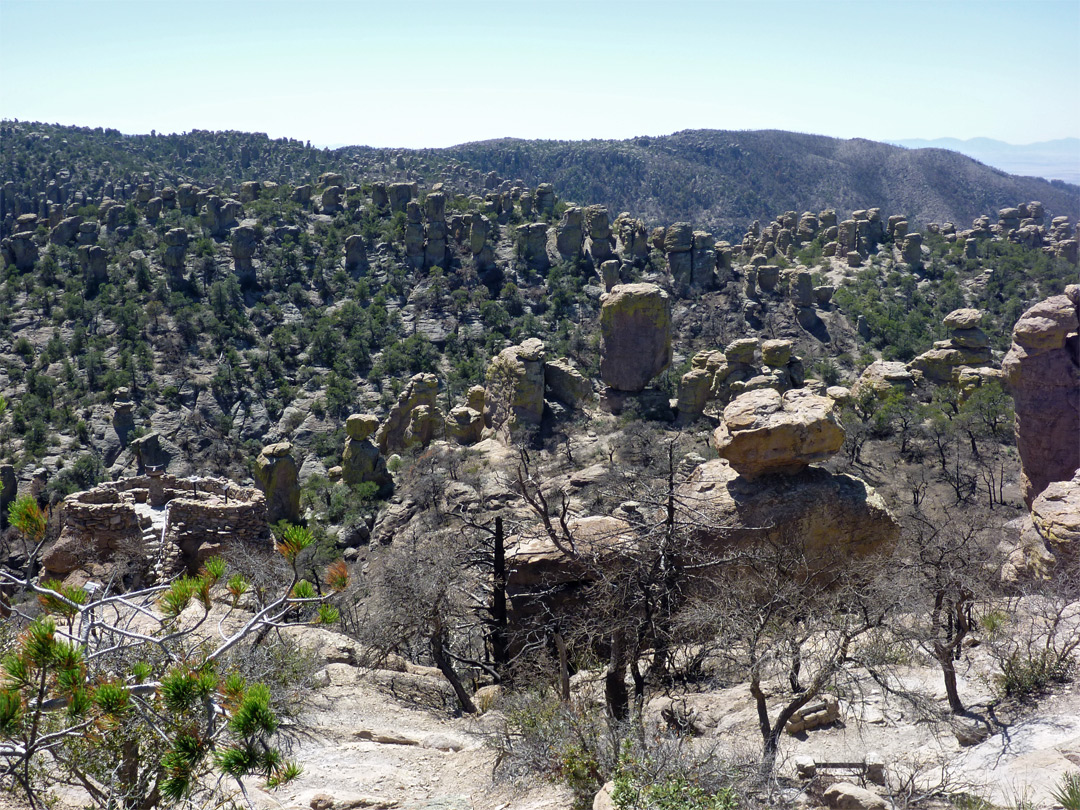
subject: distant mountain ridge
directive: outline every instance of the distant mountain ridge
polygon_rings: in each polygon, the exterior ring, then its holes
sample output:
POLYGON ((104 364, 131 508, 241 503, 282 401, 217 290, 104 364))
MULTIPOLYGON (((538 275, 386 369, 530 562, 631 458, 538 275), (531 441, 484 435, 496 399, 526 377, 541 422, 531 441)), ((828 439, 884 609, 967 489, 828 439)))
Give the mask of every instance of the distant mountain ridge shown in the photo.
POLYGON ((1034 200, 1042 201, 1048 214, 1080 219, 1080 185, 1011 175, 953 151, 934 148, 912 149, 861 139, 847 140, 782 131, 688 130, 665 136, 613 140, 559 141, 500 139, 437 149, 395 149, 364 146, 318 149, 292 138, 271 139, 262 133, 193 131, 181 134, 127 135, 111 129, 0 121, 0 180, 14 182, 12 193, 39 193, 61 171, 77 182, 100 183, 147 172, 173 187, 188 181, 206 187, 252 180, 307 184, 326 172, 341 173, 346 185, 361 182, 415 180, 428 187, 442 181, 466 194, 484 194, 487 173, 532 187, 550 181, 562 201, 606 205, 613 215, 625 210, 655 226, 683 220, 712 231, 717 238, 740 239, 754 219, 767 222, 783 211, 817 211, 831 207, 844 216, 857 209, 880 207, 884 215, 905 215, 916 229, 930 222, 951 222, 967 228, 975 217, 1034 200), (47 147, 48 159, 43 165, 19 159, 20 151, 31 143, 47 147))
POLYGON ((964 140, 953 138, 895 140, 889 143, 912 149, 937 148, 958 152, 979 161, 1012 174, 1062 180, 1071 183, 1080 183, 1080 138, 1071 137, 1021 145, 1012 144, 989 138, 975 138, 964 140))
POLYGON ((953 151, 941 149, 909 149, 864 139, 848 140, 776 130, 752 131, 688 130, 661 137, 641 137, 619 141, 542 141, 500 139, 429 151, 450 156, 480 170, 532 184, 543 181, 553 182, 561 198, 581 202, 604 202, 615 211, 627 210, 656 222, 686 220, 711 227, 720 235, 736 235, 753 219, 767 220, 784 210, 806 211, 830 207, 843 211, 879 206, 886 215, 905 214, 917 224, 950 221, 966 227, 974 217, 1027 201, 1041 200, 1051 214, 1075 216, 1080 212, 1080 186, 1008 174, 953 151))

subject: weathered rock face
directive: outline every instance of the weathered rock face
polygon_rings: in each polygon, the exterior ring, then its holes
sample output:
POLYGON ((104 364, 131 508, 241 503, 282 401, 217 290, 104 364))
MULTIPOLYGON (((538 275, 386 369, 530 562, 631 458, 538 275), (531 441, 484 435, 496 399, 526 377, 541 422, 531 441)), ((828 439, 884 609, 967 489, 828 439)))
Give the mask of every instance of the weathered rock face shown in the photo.
POLYGON ((481 440, 485 424, 482 410, 477 410, 467 406, 459 406, 451 410, 446 421, 446 432, 447 436, 460 444, 467 445, 475 444, 481 440))
POLYGON ((31 233, 15 233, 10 237, 3 240, 2 247, 4 258, 22 272, 32 269, 38 258, 38 249, 31 233))
POLYGON ((438 381, 434 374, 414 374, 389 413, 386 420, 380 427, 376 435, 375 441, 381 452, 385 454, 393 450, 400 450, 406 448, 406 435, 411 424, 413 410, 421 406, 426 406, 434 419, 438 414, 436 402, 438 390, 438 381))
POLYGON ((612 233, 607 208, 601 205, 593 205, 585 208, 585 218, 588 235, 586 250, 597 267, 613 255, 612 233))
POLYGON ((404 244, 407 261, 415 268, 422 268, 424 261, 424 228, 422 222, 422 214, 419 204, 413 200, 406 204, 406 223, 404 237, 404 244))
POLYGON ((618 391, 641 392, 653 378, 665 370, 672 360, 672 334, 669 295, 656 284, 641 283, 616 286, 601 298, 601 376, 605 384, 618 391))
POLYGON ((292 454, 292 446, 288 441, 265 446, 257 459, 253 472, 256 483, 265 495, 268 519, 272 524, 283 519, 294 523, 300 522, 300 508, 299 468, 292 454))
POLYGON ((545 387, 554 399, 573 409, 580 408, 592 395, 592 386, 573 365, 567 359, 559 358, 544 364, 544 381, 545 387))
POLYGON ((408 202, 414 198, 417 194, 417 185, 413 183, 398 182, 387 185, 387 190, 388 203, 391 211, 404 213, 408 202))
POLYGON ((82 216, 71 216, 60 221, 50 232, 50 243, 65 246, 74 241, 78 234, 79 228, 83 221, 82 216))
POLYGON ((622 260, 638 266, 642 265, 647 261, 649 253, 648 232, 644 224, 640 219, 633 218, 627 211, 619 214, 614 223, 614 230, 618 243, 618 253, 622 260))
POLYGON ((740 546, 761 543, 802 543, 810 560, 820 566, 887 550, 899 537, 899 527, 878 493, 863 481, 852 476, 832 473, 820 468, 806 468, 792 475, 775 475, 753 480, 739 474, 725 459, 707 461, 697 468, 679 492, 679 499, 692 514, 705 516, 705 522, 698 518, 698 541, 704 545, 740 546))
POLYGON ((108 253, 104 248, 96 245, 80 247, 78 253, 85 280, 90 285, 95 285, 107 281, 108 253))
POLYGON ((804 389, 791 390, 782 395, 771 389, 762 389, 741 394, 724 409, 724 422, 713 433, 713 444, 722 458, 727 459, 732 467, 745 477, 752 478, 769 473, 795 473, 812 463, 826 460, 841 448, 845 434, 837 419, 832 398, 815 395, 804 389))
POLYGON ((538 424, 542 421, 544 405, 544 344, 536 338, 531 338, 516 346, 508 347, 492 360, 486 374, 486 404, 488 418, 494 428, 512 428, 527 424, 538 424))
POLYGON ((237 225, 237 217, 242 213, 242 205, 236 200, 223 200, 214 194, 207 198, 205 207, 201 215, 202 224, 209 229, 212 236, 217 237, 224 237, 229 230, 237 225))
POLYGON ((1080 286, 1070 284, 1065 294, 1049 298, 1028 309, 1014 327, 1012 345, 1002 364, 1003 377, 1015 403, 1015 433, 1022 466, 1022 483, 1025 502, 1030 508, 1034 500, 1051 482, 1071 480, 1080 463, 1080 356, 1080 316, 1080 286))
POLYGON ((342 478, 346 484, 351 486, 362 483, 375 483, 384 494, 392 487, 392 479, 387 469, 385 459, 369 438, 379 427, 378 418, 371 414, 353 414, 346 421, 346 440, 342 458, 342 478))
POLYGON ((7 528, 9 518, 8 511, 9 504, 13 502, 17 495, 17 481, 13 465, 9 464, 0 465, 0 530, 7 528))
POLYGON ((1055 558, 1080 558, 1080 470, 1070 480, 1051 482, 1033 501, 1031 507, 1031 517, 1034 527, 1055 558))

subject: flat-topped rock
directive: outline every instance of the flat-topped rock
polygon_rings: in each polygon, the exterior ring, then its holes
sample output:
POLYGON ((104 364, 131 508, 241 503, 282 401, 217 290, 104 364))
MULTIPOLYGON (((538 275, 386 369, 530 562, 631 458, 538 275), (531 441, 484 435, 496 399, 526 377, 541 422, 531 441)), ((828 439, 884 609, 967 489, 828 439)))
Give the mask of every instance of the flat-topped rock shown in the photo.
POLYGON ((813 463, 826 460, 841 448, 845 434, 836 417, 834 400, 802 389, 794 389, 782 395, 768 387, 738 395, 724 410, 722 424, 713 433, 713 443, 719 454, 741 475, 750 478, 769 473, 795 473, 813 463))

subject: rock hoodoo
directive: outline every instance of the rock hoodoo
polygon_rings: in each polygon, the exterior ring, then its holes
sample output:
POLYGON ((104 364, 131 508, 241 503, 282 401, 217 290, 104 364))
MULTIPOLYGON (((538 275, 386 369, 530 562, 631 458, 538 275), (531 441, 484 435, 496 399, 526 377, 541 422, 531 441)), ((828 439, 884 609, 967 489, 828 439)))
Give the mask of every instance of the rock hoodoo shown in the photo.
POLYGON ((1080 464, 1080 320, 1080 285, 1070 285, 1064 294, 1048 298, 1027 310, 1014 327, 1012 345, 1002 364, 1003 377, 1015 403, 1015 433, 1022 466, 1022 483, 1025 502, 1030 508, 1034 500, 1053 481, 1069 481, 1080 464))
POLYGON ((346 419, 346 437, 342 460, 342 477, 345 483, 351 486, 362 483, 375 483, 383 492, 392 486, 392 479, 387 469, 386 463, 378 448, 369 439, 379 427, 378 417, 371 414, 353 414, 346 419))
POLYGON ((271 523, 286 520, 293 523, 299 522, 300 514, 299 503, 300 499, 299 468, 292 454, 292 445, 286 441, 265 446, 257 459, 253 472, 257 485, 265 495, 268 518, 271 523))
POLYGON ((515 346, 508 347, 493 359, 486 372, 486 397, 487 417, 492 426, 497 429, 504 427, 512 428, 526 424, 538 425, 543 418, 545 377, 544 368, 545 347, 540 339, 530 338, 515 346))
POLYGON ((669 295, 654 283, 616 285, 602 297, 601 316, 601 377, 606 385, 618 391, 641 392, 652 379, 667 368, 672 359, 672 333, 669 295))
POLYGON ((943 323, 951 331, 948 340, 936 341, 932 349, 914 358, 908 365, 909 369, 920 372, 926 379, 939 384, 957 383, 964 367, 987 367, 992 358, 988 337, 979 325, 984 315, 980 310, 967 308, 953 311, 944 318, 943 323))

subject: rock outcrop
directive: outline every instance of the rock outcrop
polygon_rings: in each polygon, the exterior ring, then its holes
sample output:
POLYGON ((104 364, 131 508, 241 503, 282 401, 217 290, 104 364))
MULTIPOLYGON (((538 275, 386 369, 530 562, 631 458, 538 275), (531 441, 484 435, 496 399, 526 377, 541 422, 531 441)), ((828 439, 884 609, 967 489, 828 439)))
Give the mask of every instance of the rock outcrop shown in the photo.
POLYGON ((1080 286, 1070 284, 1065 294, 1051 297, 1029 308, 1014 326, 1012 346, 1001 364, 1006 386, 1014 398, 1016 440, 1022 466, 1022 484, 1025 502, 1030 509, 1034 500, 1053 481, 1069 481, 1080 464, 1080 341, 1077 334, 1080 329, 1080 286))
POLYGON ((1031 519, 1035 529, 1055 559, 1067 558, 1076 559, 1080 558, 1080 469, 1070 480, 1051 482, 1033 501, 1031 507, 1031 519))
POLYGON ((497 429, 539 424, 543 418, 545 377, 544 370, 545 347, 539 339, 529 338, 519 345, 506 348, 491 361, 486 374, 486 398, 487 418, 493 428, 497 429))
POLYGON ((771 389, 762 389, 741 394, 724 409, 723 422, 713 433, 713 443, 720 456, 745 478, 753 478, 769 473, 795 473, 813 463, 828 459, 843 446, 844 432, 836 417, 833 399, 816 395, 804 389, 791 390, 782 395, 771 389))
POLYGON ((618 391, 641 392, 651 380, 667 368, 672 359, 672 333, 669 297, 658 285, 647 283, 616 286, 601 298, 601 377, 606 385, 618 391))
POLYGON ((413 423, 413 411, 420 407, 427 407, 426 418, 441 420, 436 401, 438 390, 438 381, 434 374, 422 373, 413 376, 399 397, 398 401, 391 409, 386 419, 376 432, 375 443, 383 454, 393 451, 405 449, 417 436, 409 430, 413 423))
POLYGON ((265 496, 268 519, 272 524, 284 519, 295 524, 300 521, 300 508, 299 468, 292 454, 292 446, 288 441, 265 446, 257 459, 253 471, 253 475, 259 488, 265 496))
POLYGON ((807 467, 792 475, 770 475, 754 481, 740 474, 724 458, 700 464, 679 492, 679 499, 696 525, 697 542, 704 547, 751 547, 759 543, 801 543, 808 557, 816 565, 824 566, 888 550, 899 538, 899 526, 876 491, 860 479, 849 475, 833 474, 821 468, 807 467))

